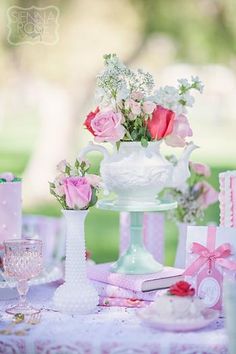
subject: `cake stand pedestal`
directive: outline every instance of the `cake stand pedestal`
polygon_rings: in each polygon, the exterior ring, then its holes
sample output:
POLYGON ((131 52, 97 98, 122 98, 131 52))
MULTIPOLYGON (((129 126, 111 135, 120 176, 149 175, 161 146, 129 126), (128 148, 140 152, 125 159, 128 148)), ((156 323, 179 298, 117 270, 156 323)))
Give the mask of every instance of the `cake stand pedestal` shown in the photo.
POLYGON ((116 200, 100 200, 97 205, 99 209, 118 211, 126 211, 130 212, 130 242, 129 246, 127 250, 111 267, 110 271, 113 272, 127 274, 147 274, 159 272, 163 269, 163 265, 156 261, 152 255, 152 254, 148 252, 143 243, 143 218, 144 212, 155 212, 166 211, 177 207, 177 202, 163 202, 157 201, 156 203, 144 204, 137 204, 133 203, 128 205, 121 204, 116 200))

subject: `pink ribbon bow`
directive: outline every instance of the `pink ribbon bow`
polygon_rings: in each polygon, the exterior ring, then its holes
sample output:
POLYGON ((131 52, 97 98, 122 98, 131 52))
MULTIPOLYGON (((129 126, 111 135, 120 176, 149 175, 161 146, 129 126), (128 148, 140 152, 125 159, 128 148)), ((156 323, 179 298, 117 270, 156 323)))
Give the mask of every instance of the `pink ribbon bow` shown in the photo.
POLYGON ((231 246, 229 243, 225 243, 219 246, 218 248, 214 249, 215 245, 215 235, 216 231, 215 227, 209 227, 208 232, 207 247, 204 246, 196 242, 192 243, 192 252, 199 255, 199 257, 185 270, 184 275, 195 275, 205 263, 208 263, 209 269, 210 271, 212 268, 212 264, 218 263, 217 264, 230 270, 236 270, 236 263, 228 259, 227 259, 231 254, 231 246))

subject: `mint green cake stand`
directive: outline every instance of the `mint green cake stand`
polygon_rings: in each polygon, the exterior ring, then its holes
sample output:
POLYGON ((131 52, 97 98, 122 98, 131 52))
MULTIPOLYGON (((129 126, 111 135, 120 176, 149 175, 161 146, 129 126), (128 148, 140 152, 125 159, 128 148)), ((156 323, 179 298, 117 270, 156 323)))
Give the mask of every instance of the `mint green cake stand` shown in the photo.
POLYGON ((159 272, 163 269, 163 265, 157 262, 152 255, 145 247, 143 243, 143 218, 144 212, 155 212, 166 211, 177 207, 177 202, 162 202, 158 200, 154 203, 139 203, 123 204, 116 200, 100 200, 97 205, 98 208, 106 210, 121 211, 125 211, 130 212, 130 243, 127 250, 111 267, 110 271, 112 272, 126 274, 147 274, 159 272))

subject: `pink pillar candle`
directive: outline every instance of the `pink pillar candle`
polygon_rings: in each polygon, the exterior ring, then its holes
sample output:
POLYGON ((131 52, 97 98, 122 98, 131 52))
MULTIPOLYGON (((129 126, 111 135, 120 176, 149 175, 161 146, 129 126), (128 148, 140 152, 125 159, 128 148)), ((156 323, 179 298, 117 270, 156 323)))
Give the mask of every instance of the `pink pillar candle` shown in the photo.
POLYGON ((21 238, 22 214, 21 186, 21 181, 14 182, 6 182, 0 183, 0 243, 6 240, 18 238, 21 238))

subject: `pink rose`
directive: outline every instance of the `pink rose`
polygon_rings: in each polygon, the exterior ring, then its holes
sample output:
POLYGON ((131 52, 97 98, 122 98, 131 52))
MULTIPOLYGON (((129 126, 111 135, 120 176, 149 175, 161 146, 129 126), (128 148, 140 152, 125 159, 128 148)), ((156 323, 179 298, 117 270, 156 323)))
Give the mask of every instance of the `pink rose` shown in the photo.
POLYGON ((133 100, 138 100, 139 102, 142 98, 143 100, 144 94, 140 91, 136 91, 132 93, 131 96, 133 100))
POLYGON ((145 101, 142 106, 143 112, 147 114, 152 114, 155 108, 156 108, 156 104, 151 101, 145 101))
POLYGON ((200 203, 202 208, 205 209, 210 205, 213 204, 218 201, 218 192, 208 183, 204 181, 196 184, 195 189, 197 190, 201 190, 202 192, 198 199, 198 200, 200 203))
POLYGON ((92 194, 92 189, 90 185, 85 177, 68 177, 63 180, 64 191, 65 193, 67 206, 72 209, 83 209, 87 207, 91 200, 92 194))
POLYGON ((125 103, 125 107, 126 109, 130 109, 133 115, 137 116, 138 115, 141 113, 141 107, 140 103, 135 101, 136 100, 131 99, 127 99, 125 103))
POLYGON ((185 140, 186 137, 189 137, 193 135, 192 129, 190 127, 188 120, 186 116, 182 114, 181 114, 177 116, 176 115, 173 125, 173 130, 171 134, 166 138, 166 142, 168 146, 169 145, 173 147, 184 147, 186 143, 185 140))
POLYGON ((152 139, 153 140, 159 140, 171 134, 173 129, 173 125, 175 114, 174 112, 159 105, 158 104, 152 114, 152 117, 147 120, 147 126, 152 139))
POLYGON ((91 126, 91 122, 99 111, 100 111, 99 107, 97 107, 94 112, 92 111, 88 114, 84 123, 84 126, 94 135, 95 135, 93 130, 91 126))
POLYGON ((212 174, 211 173, 209 166, 208 166, 204 164, 199 163, 195 163, 191 161, 190 164, 191 168, 196 174, 201 175, 207 177, 208 177, 212 174))
POLYGON ((98 112, 95 117, 91 120, 91 127, 94 133, 95 139, 95 141, 100 142, 116 142, 123 138, 124 134, 125 134, 125 130, 121 123, 122 120, 122 116, 118 113, 116 113, 112 111, 107 111, 103 112, 98 112))

